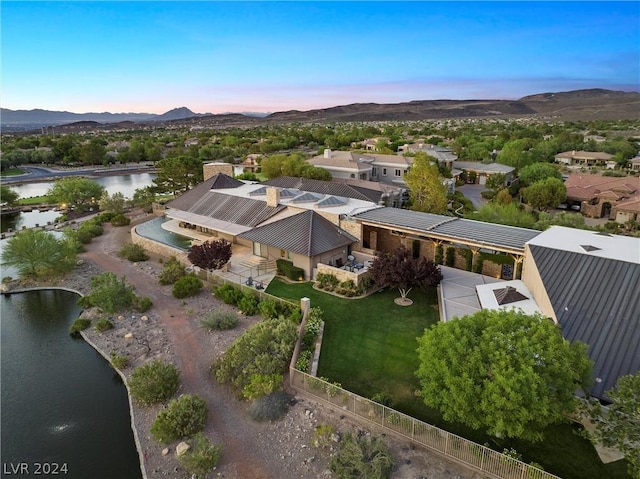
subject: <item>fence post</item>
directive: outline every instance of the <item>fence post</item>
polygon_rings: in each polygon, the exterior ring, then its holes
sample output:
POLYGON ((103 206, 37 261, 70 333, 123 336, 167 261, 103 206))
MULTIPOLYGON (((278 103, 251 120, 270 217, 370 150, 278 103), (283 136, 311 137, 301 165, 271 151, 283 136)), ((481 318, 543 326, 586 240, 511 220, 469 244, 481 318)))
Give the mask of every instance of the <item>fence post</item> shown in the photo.
POLYGON ((447 432, 445 436, 445 449, 444 451, 445 455, 449 455, 448 452, 448 448, 449 438, 450 434, 447 432))
POLYGON ((412 424, 411 439, 412 441, 416 440, 414 439, 415 435, 415 425, 416 423, 414 418, 412 418, 412 424))

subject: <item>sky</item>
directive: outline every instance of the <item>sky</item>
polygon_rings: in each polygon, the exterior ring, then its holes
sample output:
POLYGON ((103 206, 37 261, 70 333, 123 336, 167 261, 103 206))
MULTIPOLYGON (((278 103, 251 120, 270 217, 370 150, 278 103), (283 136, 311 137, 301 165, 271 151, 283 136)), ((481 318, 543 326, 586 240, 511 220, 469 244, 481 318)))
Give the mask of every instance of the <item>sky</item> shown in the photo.
POLYGON ((449 99, 516 99, 531 94, 595 88, 640 92, 640 2, 511 2, 507 1, 371 2, 250 2, 166 1, 120 2, 2 1, 0 5, 1 39, 0 103, 3 108, 59 110, 77 112, 132 112, 161 113, 184 105, 196 113, 261 112, 314 109, 354 103, 394 103, 416 100, 449 99))

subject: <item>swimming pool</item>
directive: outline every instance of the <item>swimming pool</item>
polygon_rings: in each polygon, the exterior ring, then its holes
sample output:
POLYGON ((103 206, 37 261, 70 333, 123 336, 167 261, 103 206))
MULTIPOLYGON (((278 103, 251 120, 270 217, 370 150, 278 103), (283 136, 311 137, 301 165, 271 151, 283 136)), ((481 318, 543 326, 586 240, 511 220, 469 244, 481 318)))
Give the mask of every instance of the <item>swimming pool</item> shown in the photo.
POLYGON ((163 217, 158 217, 137 226, 136 231, 139 235, 148 239, 174 247, 184 251, 188 251, 191 245, 191 239, 171 232, 164 229, 161 226, 164 222, 169 221, 169 218, 163 217))

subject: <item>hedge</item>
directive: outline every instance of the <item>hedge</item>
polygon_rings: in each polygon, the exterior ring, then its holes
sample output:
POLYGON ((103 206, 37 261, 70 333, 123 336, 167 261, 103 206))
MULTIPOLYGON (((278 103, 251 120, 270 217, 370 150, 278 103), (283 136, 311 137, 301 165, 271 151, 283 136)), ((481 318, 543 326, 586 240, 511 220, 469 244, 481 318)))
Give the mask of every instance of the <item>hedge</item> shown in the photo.
POLYGON ((298 267, 294 266, 292 262, 287 260, 281 259, 276 260, 277 271, 279 275, 283 275, 292 280, 296 281, 304 279, 304 270, 298 267))

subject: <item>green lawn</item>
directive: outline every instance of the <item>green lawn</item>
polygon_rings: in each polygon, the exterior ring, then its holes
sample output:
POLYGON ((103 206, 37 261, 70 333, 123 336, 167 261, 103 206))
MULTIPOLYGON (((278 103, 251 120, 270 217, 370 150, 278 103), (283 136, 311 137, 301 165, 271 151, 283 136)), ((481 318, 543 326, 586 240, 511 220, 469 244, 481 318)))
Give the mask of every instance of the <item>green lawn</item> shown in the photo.
POLYGON ((15 176, 20 175, 25 173, 25 171, 21 169, 16 168, 12 168, 4 171, 0 174, 0 176, 5 177, 15 176))
MULTIPOLYGON (((392 397, 394 408, 422 420, 482 444, 496 445, 495 439, 461 425, 444 422, 438 411, 427 407, 414 393, 420 386, 414 373, 418 366, 417 343, 416 339, 428 327, 438 321, 437 301, 435 289, 413 290, 409 296, 414 302, 412 306, 402 307, 395 304, 392 300, 400 295, 396 290, 387 289, 362 299, 343 299, 313 289, 312 283, 288 284, 275 278, 266 290, 271 294, 296 301, 303 297, 310 298, 312 307, 317 306, 324 311, 325 326, 318 375, 340 383, 344 388, 369 398, 375 393, 384 392, 392 397)), ((513 447, 523 455, 523 461, 541 463, 546 470, 566 479, 600 478, 627 479, 626 464, 622 461, 607 465, 602 464, 590 442, 575 434, 573 426, 567 424, 549 428, 542 442, 534 444, 522 441, 503 442, 496 448, 513 447)))

